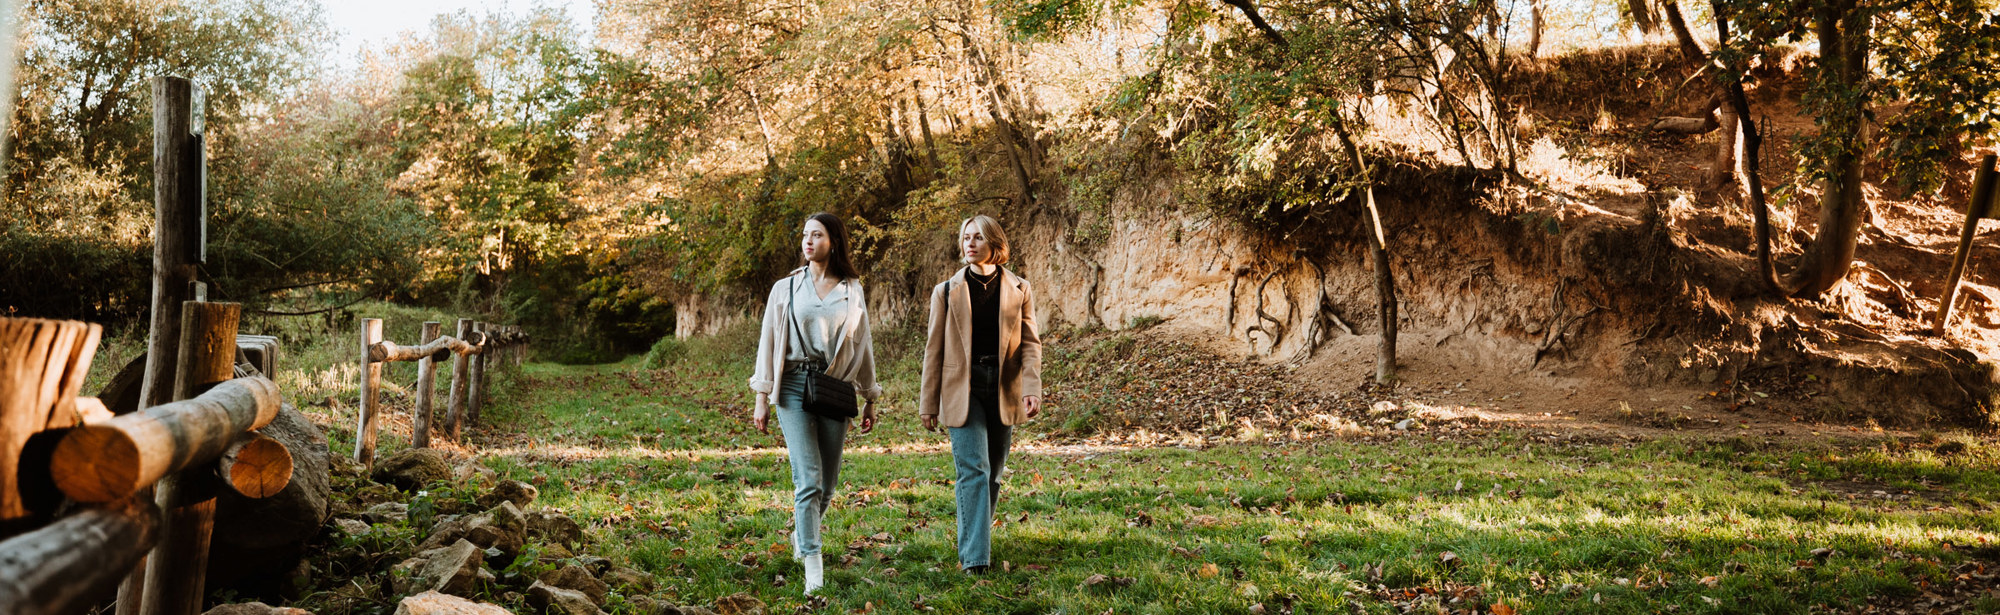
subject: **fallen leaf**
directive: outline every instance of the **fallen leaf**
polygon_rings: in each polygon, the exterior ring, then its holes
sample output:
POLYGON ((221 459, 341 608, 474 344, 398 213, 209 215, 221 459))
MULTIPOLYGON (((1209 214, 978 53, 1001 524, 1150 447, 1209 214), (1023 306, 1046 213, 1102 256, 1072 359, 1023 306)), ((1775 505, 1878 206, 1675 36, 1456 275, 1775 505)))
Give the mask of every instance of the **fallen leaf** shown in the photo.
POLYGON ((1204 578, 1213 578, 1220 574, 1219 566, 1213 563, 1205 563, 1199 569, 1198 574, 1204 578))
POLYGON ((1496 603, 1490 607, 1490 610, 1493 615, 1515 615, 1516 610, 1512 607, 1503 603, 1496 603))

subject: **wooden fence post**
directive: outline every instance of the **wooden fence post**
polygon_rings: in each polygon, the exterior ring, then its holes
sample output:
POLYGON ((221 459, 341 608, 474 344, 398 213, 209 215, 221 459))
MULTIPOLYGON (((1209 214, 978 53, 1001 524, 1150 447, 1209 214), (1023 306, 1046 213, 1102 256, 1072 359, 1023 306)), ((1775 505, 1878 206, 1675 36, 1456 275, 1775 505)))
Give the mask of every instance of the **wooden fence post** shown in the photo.
MULTIPOLYGON (((143 615, 193 615, 200 612, 204 597, 205 575, 215 507, 216 482, 213 465, 203 464, 168 475, 157 487, 157 501, 164 512, 159 544, 147 559, 145 594, 141 608, 143 615)), ((240 304, 192 302, 183 304, 181 335, 173 392, 175 400, 193 398, 222 382, 233 379, 236 351, 235 337, 240 317, 240 304)))
MULTIPOLYGON (((448 405, 449 418, 447 431, 450 438, 455 441, 459 438, 466 410, 471 355, 455 353, 452 368, 453 372, 448 405)), ((468 319, 458 319, 456 327, 456 337, 463 341, 468 341, 472 331, 472 321, 468 319)))
MULTIPOLYGON (((183 302, 194 299, 192 283, 197 279, 197 266, 205 257, 205 154, 202 110, 203 92, 185 77, 157 76, 152 81, 156 216, 153 284, 147 362, 140 385, 139 410, 171 401, 172 385, 175 379, 183 302)), ((139 614, 146 567, 142 559, 119 590, 116 615, 139 614)))
POLYGON ((360 406, 357 413, 358 422, 357 426, 355 455, 356 461, 366 465, 373 463, 377 429, 379 421, 379 393, 382 368, 383 364, 372 360, 369 350, 372 345, 383 340, 383 324, 380 318, 367 318, 360 323, 360 358, 362 365, 362 381, 360 395, 360 406))
MULTIPOLYGON (((418 377, 413 422, 412 446, 416 448, 428 448, 433 409, 434 385, 436 367, 435 354, 422 357, 418 363, 418 377)), ((420 344, 427 344, 441 336, 441 323, 433 321, 423 323, 420 344)))
POLYGON ((469 385, 466 424, 469 427, 478 423, 482 409, 487 386, 485 377, 487 358, 493 347, 488 329, 488 323, 476 322, 472 325, 476 337, 480 338, 481 352, 472 356, 469 371, 469 385))

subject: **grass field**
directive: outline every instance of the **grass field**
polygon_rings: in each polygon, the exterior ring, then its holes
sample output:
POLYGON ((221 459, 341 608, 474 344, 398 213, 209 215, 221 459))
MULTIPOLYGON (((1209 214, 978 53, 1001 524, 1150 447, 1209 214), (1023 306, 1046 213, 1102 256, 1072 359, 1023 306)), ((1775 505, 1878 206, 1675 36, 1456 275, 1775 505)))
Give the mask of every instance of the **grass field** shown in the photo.
MULTIPOLYGON (((1868 445, 1770 445, 1741 439, 1622 441, 1548 437, 1502 430, 1376 430, 1363 437, 1229 439, 1189 446, 1122 447, 1091 436, 1113 429, 1063 414, 1150 403, 1102 386, 1070 392, 1067 406, 1018 434, 995 533, 995 572, 971 578, 956 570, 949 452, 943 436, 920 430, 910 400, 915 372, 907 339, 878 340, 890 389, 882 428, 850 440, 841 491, 827 518, 828 612, 1097 613, 1574 612, 1785 613, 1859 609, 1869 603, 1905 608, 1941 591, 1970 612, 2000 611, 2000 593, 1946 589, 1993 577, 2000 492, 1994 447, 1974 439, 1889 439, 1868 445)), ((790 481, 781 440, 749 426, 747 330, 663 346, 650 356, 598 367, 530 363, 498 401, 471 444, 490 468, 541 487, 540 505, 563 509, 588 526, 594 552, 659 575, 656 597, 678 604, 706 604, 724 595, 748 591, 782 613, 810 605, 798 596, 800 566, 789 557, 790 481)), ((1099 342, 1081 340, 1072 349, 1052 348, 1049 372, 1086 377, 1064 360, 1099 342)))

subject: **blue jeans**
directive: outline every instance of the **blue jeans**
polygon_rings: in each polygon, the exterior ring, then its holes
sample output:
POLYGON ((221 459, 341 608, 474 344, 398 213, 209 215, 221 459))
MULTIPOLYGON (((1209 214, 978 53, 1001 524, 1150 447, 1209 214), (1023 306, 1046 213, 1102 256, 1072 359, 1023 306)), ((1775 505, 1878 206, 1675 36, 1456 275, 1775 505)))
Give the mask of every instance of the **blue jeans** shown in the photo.
POLYGON ((964 426, 949 428, 957 480, 955 484, 959 554, 962 567, 985 566, 990 564, 992 523, 1001 486, 1001 478, 1011 440, 1011 427, 1004 424, 999 415, 999 394, 997 386, 997 366, 973 365, 967 418, 964 426))
POLYGON ((841 456, 848 421, 826 418, 803 411, 804 383, 802 378, 788 371, 781 379, 775 411, 785 441, 792 471, 795 501, 793 542, 795 557, 820 554, 822 545, 820 530, 823 518, 838 485, 841 456))

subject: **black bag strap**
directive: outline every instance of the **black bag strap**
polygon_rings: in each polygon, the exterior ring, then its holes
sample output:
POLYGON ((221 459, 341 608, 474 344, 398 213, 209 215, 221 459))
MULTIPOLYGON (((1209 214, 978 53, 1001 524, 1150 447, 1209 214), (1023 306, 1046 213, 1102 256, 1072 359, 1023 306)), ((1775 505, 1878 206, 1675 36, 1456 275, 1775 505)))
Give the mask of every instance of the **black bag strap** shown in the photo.
MULTIPOLYGON (((790 300, 787 311, 787 319, 798 343, 804 344, 805 336, 803 327, 797 316, 797 286, 800 278, 809 278, 810 272, 803 275, 795 275, 791 285, 790 300)), ((801 346, 801 352, 808 355, 808 365, 813 367, 815 371, 823 372, 830 368, 831 357, 812 358, 801 346)))

